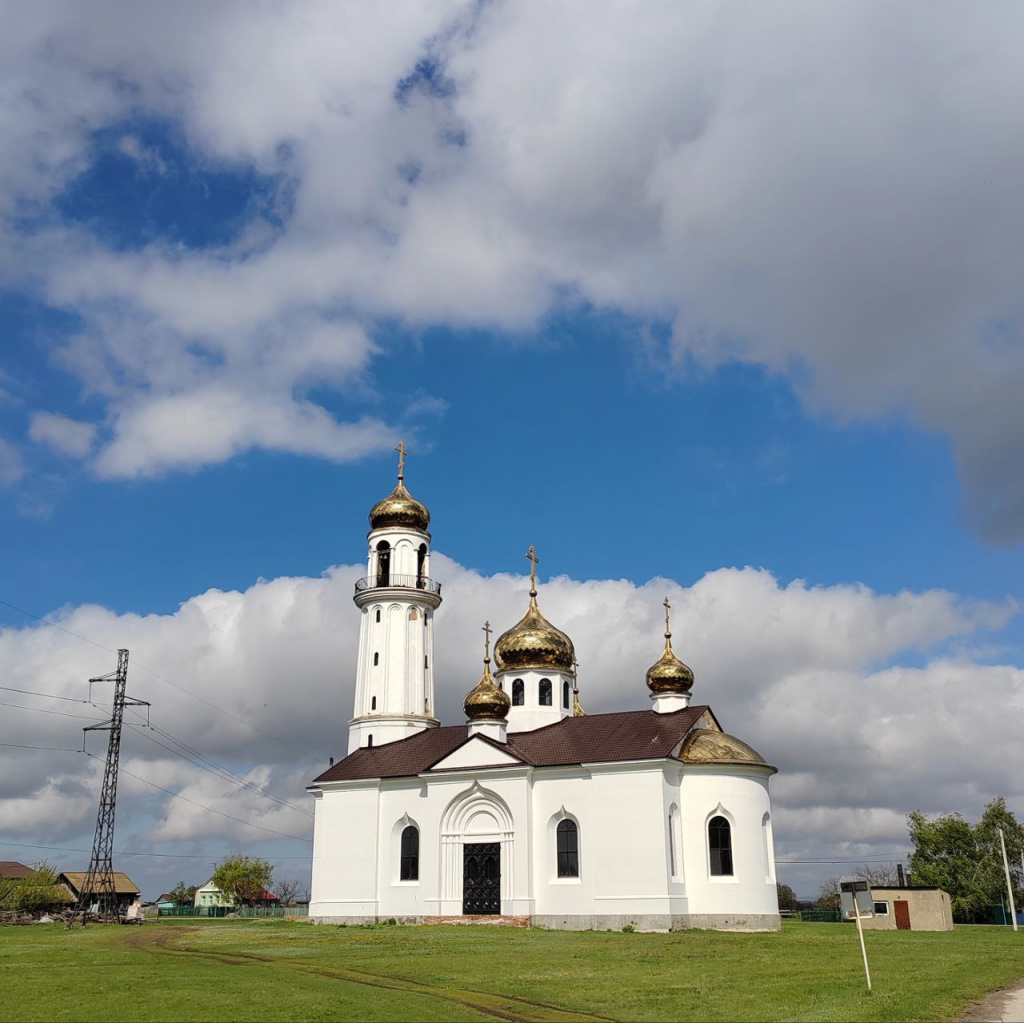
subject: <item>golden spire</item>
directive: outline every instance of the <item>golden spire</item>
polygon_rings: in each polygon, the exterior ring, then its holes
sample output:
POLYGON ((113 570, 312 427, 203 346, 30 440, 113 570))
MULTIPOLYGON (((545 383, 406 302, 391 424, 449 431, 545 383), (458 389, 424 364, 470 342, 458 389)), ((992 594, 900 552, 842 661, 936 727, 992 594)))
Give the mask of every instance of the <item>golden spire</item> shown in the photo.
POLYGON ((409 453, 401 440, 395 449, 399 454, 397 484, 392 493, 374 505, 370 513, 370 523, 371 529, 391 527, 408 528, 426 532, 429 526, 430 515, 426 507, 410 495, 404 485, 404 468, 405 456, 409 453))
POLYGON ((399 453, 398 476, 399 483, 404 482, 404 462, 405 456, 408 452, 404 447, 404 443, 401 439, 395 450, 399 453))
POLYGON ((574 649, 569 637, 549 623, 539 609, 537 601, 537 578, 536 567, 540 560, 532 543, 526 555, 531 563, 530 582, 530 601, 526 615, 514 626, 499 637, 495 645, 495 659, 499 670, 522 669, 542 669, 553 668, 567 672, 571 670, 574 649))
POLYGON ((586 716, 584 711, 579 701, 578 674, 579 663, 574 654, 573 661, 573 700, 572 717, 581 717, 586 716))
POLYGON ((670 611, 671 607, 667 595, 663 603, 665 610, 665 648, 660 658, 648 671, 646 677, 648 687, 655 693, 688 693, 693 686, 694 678, 693 671, 676 656, 671 646, 670 611))
POLYGON ((482 629, 485 633, 485 646, 484 669, 481 679, 466 697, 464 704, 465 713, 470 720, 504 720, 507 716, 511 703, 509 696, 496 684, 490 670, 490 640, 491 628, 488 620, 482 629))
POLYGON ((531 561, 531 583, 530 596, 534 602, 537 595, 536 578, 536 567, 540 560, 537 555, 535 545, 531 544, 526 556, 531 561))

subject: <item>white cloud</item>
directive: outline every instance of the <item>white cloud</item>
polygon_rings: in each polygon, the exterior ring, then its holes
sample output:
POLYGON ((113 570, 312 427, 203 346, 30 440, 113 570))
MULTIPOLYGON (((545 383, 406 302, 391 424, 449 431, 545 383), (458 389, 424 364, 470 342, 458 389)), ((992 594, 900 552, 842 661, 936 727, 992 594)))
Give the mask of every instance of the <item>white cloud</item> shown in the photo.
POLYGON ((45 412, 39 412, 32 417, 29 433, 30 438, 34 441, 45 444, 60 453, 84 458, 91 450, 97 429, 95 424, 75 420, 63 415, 45 412))
MULTIPOLYGON (((0 203, 10 209, 54 195, 88 161, 87 134, 135 112, 178 121, 202 158, 286 175, 295 183, 294 208, 283 231, 255 230, 225 252, 198 253, 158 247, 118 254, 65 230, 30 243, 7 234, 6 268, 86 319, 89 350, 68 361, 91 389, 109 388, 128 473, 192 464, 129 434, 146 430, 148 404, 196 400, 200 378, 214 365, 222 387, 257 394, 267 385, 258 354, 296 353, 278 378, 281 401, 291 401, 303 376, 340 381, 373 356, 354 334, 310 347, 306 340, 332 322, 368 323, 383 315, 408 322, 525 328, 567 295, 675 325, 673 354, 713 366, 737 358, 791 377, 811 408, 847 418, 904 416, 950 437, 963 476, 969 515, 991 539, 1024 536, 1023 432, 1016 411, 1024 377, 1019 288, 1024 211, 1016 199, 1024 158, 1015 105, 1024 73, 1015 45, 1023 10, 1016 4, 989 4, 983 11, 910 4, 646 5, 529 3, 477 5, 452 1, 418 5, 397 22, 370 5, 180 4, 159 9, 40 2, 4 36, 9 95, 0 126, 9 142, 0 156, 0 203), (450 87, 434 88, 422 73, 396 102, 396 86, 427 52, 450 87)), ((322 451, 322 422, 291 413, 279 447, 322 451), (296 430, 314 435, 308 444, 288 440, 296 430)), ((215 460, 267 442, 243 418, 201 457, 215 460)))
POLYGON ((25 468, 20 454, 15 446, 2 438, 0 438, 0 485, 14 483, 24 475, 25 468))
MULTIPOLYGON (((649 706, 643 674, 660 653, 663 595, 671 596, 676 649, 696 671, 694 700, 711 703, 724 727, 750 742, 781 769, 774 782, 779 851, 789 858, 886 856, 907 849, 903 817, 909 810, 978 812, 985 801, 1002 793, 1018 813, 1024 812, 1024 787, 1011 757, 1024 704, 1024 670, 977 656, 1017 612, 1015 605, 964 601, 945 591, 884 595, 857 586, 780 585, 769 573, 748 568, 713 571, 689 588, 659 578, 640 586, 621 580, 554 579, 542 585, 541 604, 548 617, 573 637, 581 663, 581 701, 590 713, 649 706)), ((260 787, 307 810, 304 785, 345 749, 359 628, 351 590, 363 567, 332 568, 323 577, 262 580, 243 592, 208 591, 187 600, 174 615, 121 615, 93 605, 64 609, 55 617, 62 627, 103 647, 130 647, 129 693, 152 703, 152 722, 260 787)), ((480 676, 480 624, 486 616, 500 631, 517 621, 526 606, 527 581, 518 575, 484 577, 436 554, 433 571, 444 583, 445 601, 436 619, 436 698, 445 723, 462 721, 461 701, 480 676)), ((88 826, 95 806, 98 760, 84 778, 74 754, 33 753, 0 747, 0 803, 10 810, 0 824, 26 842, 88 826)), ((308 835, 308 817, 170 756, 166 737, 140 728, 142 716, 129 715, 124 762, 130 772, 195 801, 287 835, 308 835)), ((273 836, 171 797, 125 776, 117 821, 136 851, 155 841, 161 850, 273 841, 273 836)), ((0 631, 0 672, 11 687, 84 699, 86 678, 111 670, 114 656, 65 632, 36 626, 0 631)), ((5 709, 0 741, 76 749, 85 720, 5 709)), ((95 690, 96 708, 23 696, 6 700, 96 719, 104 712, 110 690, 95 690)), ((806 888, 823 869, 808 867, 806 888)))

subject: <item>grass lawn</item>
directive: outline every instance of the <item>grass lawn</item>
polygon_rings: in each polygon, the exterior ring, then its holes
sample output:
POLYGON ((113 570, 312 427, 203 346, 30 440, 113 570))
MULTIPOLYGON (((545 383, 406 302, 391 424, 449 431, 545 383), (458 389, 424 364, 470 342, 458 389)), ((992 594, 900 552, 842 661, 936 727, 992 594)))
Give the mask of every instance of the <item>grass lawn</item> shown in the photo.
POLYGON ((865 932, 876 994, 866 995, 856 933, 851 925, 786 923, 780 936, 689 931, 671 934, 578 933, 474 927, 407 927, 337 928, 283 920, 200 921, 172 918, 138 927, 92 927, 67 931, 57 924, 0 928, 0 1020, 269 1020, 589 1020, 944 1020, 956 1018, 970 1000, 1024 977, 1024 935, 999 927, 960 927, 951 933, 865 932))

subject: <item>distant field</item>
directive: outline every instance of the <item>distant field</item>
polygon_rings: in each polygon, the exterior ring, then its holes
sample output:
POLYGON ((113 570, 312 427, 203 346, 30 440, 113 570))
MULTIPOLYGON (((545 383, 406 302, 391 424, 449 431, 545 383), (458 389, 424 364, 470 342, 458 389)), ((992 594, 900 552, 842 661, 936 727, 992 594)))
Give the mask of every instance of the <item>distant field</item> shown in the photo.
POLYGON ((54 924, 0 928, 0 1020, 110 1021, 472 1020, 487 1019, 554 1021, 615 1020, 942 1020, 955 1019, 970 1000, 1024 977, 1024 935, 996 927, 959 928, 951 933, 867 932, 875 995, 866 996, 856 933, 849 925, 786 923, 781 935, 727 934, 694 931, 671 934, 577 933, 471 927, 314 927, 306 923, 274 920, 187 921, 174 918, 137 927, 90 927, 69 932, 54 924))

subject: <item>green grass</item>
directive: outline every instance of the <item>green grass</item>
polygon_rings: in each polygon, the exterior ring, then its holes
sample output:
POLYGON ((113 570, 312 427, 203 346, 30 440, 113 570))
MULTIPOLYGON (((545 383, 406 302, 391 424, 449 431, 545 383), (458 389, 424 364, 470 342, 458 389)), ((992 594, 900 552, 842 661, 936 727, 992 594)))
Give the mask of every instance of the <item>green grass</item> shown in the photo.
POLYGON ((406 927, 341 928, 278 920, 186 921, 174 918, 137 927, 91 927, 68 932, 56 924, 0 928, 0 1020, 474 1020, 479 1019, 550 1020, 944 1020, 956 1018, 970 1000, 1024 977, 1024 935, 999 927, 961 927, 951 933, 866 932, 875 995, 866 995, 856 931, 849 925, 787 923, 781 935, 733 934, 694 931, 671 934, 578 933, 468 927, 406 927))

